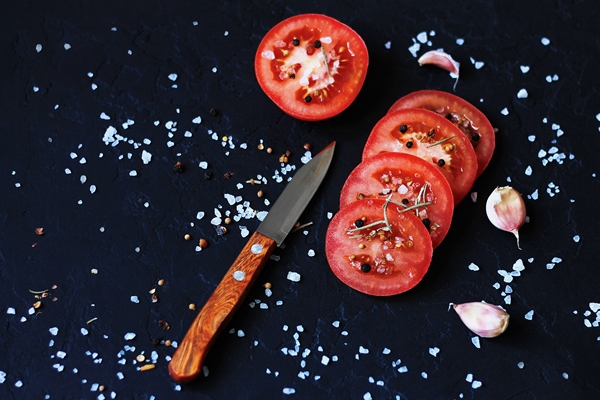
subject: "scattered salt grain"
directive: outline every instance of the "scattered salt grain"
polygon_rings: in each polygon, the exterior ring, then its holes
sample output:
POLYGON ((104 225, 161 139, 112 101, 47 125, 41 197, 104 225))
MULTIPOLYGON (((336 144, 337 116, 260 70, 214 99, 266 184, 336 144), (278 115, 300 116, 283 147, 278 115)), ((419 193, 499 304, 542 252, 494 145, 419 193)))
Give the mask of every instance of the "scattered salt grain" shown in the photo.
POLYGON ((287 279, 293 282, 299 282, 301 278, 301 275, 295 272, 291 271, 289 271, 287 275, 287 279))
POLYGON ((505 108, 501 110, 501 114, 506 116, 507 114, 508 116, 509 112, 507 108, 505 106, 505 108))
POLYGON ((42 51, 42 46, 41 44, 37 44, 35 50, 36 48, 36 52, 38 52, 38 53, 42 51))
POLYGON ((314 257, 315 255, 315 251, 311 249, 308 252, 308 256, 310 257, 314 257))
POLYGON ((416 42, 414 42, 414 44, 408 48, 408 49, 413 56, 414 57, 416 58, 419 55, 417 54, 420 49, 420 44, 416 42))
POLYGON ((328 365, 329 361, 330 361, 329 357, 328 357, 325 355, 323 355, 321 361, 322 364, 324 365, 328 365))
POLYGON ((434 348, 429 348, 429 354, 435 357, 437 357, 437 355, 440 351, 440 349, 436 347, 432 347, 434 348))
POLYGON ((523 74, 525 74, 529 72, 530 68, 531 67, 522 65, 521 67, 520 65, 520 68, 523 74))
POLYGON ((573 240, 576 244, 577 243, 580 241, 580 237, 579 235, 575 235, 573 238, 573 240))
POLYGON ((87 336, 89 332, 88 331, 86 328, 81 328, 80 331, 82 335, 87 336))
POLYGON ((71 45, 69 43, 65 43, 64 45, 64 49, 67 50, 71 49, 71 45))
POLYGON ((49 329, 49 331, 53 336, 57 336, 59 329, 57 327, 53 327, 49 329))
POLYGON ((529 134, 528 139, 530 142, 534 142, 536 138, 536 136, 534 135, 530 135, 529 134))
POLYGON ((535 310, 530 310, 529 312, 525 314, 524 318, 528 320, 532 320, 533 319, 534 311, 535 310))
POLYGON ((476 389, 481 387, 482 385, 483 384, 479 381, 475 380, 476 381, 473 381, 472 385, 471 385, 473 389, 476 389))
POLYGON ((124 334, 124 339, 127 340, 133 340, 136 336, 136 334, 131 332, 124 334))
POLYGON ((359 353, 362 354, 368 354, 369 352, 369 350, 365 348, 361 345, 359 348, 359 353))
POLYGON ((550 40, 548 38, 544 37, 541 39, 541 43, 545 46, 549 45, 550 44, 550 40))
POLYGON ((475 336, 471 338, 471 340, 474 346, 479 349, 480 347, 480 338, 477 336, 475 336))
POLYGON ((141 158, 144 164, 149 164, 152 158, 152 154, 148 152, 145 150, 143 150, 142 153, 141 158))
POLYGON ((427 379, 428 378, 428 374, 426 372, 422 372, 421 375, 424 379, 427 379))
POLYGON ((531 166, 527 166, 526 170, 525 171, 525 175, 530 176, 532 175, 532 168, 531 166))
POLYGON ((139 301, 138 296, 131 296, 130 299, 131 302, 134 303, 139 303, 139 301))
POLYGON ((12 315, 16 314, 16 310, 12 307, 9 307, 6 312, 7 314, 11 314, 12 315))
POLYGON ((129 176, 133 177, 137 176, 137 171, 133 170, 129 172, 129 176))
POLYGON ((370 392, 366 392, 363 396, 363 400, 373 400, 372 395, 371 396, 370 392))
POLYGON ((518 93, 517 94, 517 98, 523 99, 521 98, 526 98, 528 97, 528 93, 526 89, 520 89, 518 93))
POLYGON ((470 263, 470 265, 468 267, 469 270, 474 271, 479 271, 479 267, 475 264, 474 263, 470 263))
POLYGON ((283 388, 283 394, 290 395, 295 393, 295 389, 291 388, 283 388))
POLYGON ((178 77, 178 75, 174 73, 170 73, 172 74, 169 74, 168 78, 172 81, 176 81, 178 77))
POLYGON ((460 38, 457 38, 456 40, 456 44, 459 44, 457 45, 462 46, 464 43, 464 39, 460 38))

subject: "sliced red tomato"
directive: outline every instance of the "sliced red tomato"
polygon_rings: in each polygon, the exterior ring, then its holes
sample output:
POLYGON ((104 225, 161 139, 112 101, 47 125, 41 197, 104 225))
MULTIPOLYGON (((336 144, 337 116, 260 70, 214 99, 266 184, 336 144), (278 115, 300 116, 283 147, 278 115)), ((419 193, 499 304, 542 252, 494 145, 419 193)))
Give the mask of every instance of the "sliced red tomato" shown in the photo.
POLYGON ((435 166, 420 158, 409 154, 388 152, 379 154, 364 160, 351 172, 342 189, 340 199, 340 208, 352 202, 373 199, 390 200, 407 209, 411 209, 411 213, 417 215, 429 232, 432 240, 434 249, 441 243, 450 228, 454 207, 454 201, 451 188, 444 176, 435 166))
POLYGON ((365 80, 369 60, 367 48, 361 37, 348 26, 330 17, 319 14, 303 14, 286 19, 275 26, 265 35, 258 47, 255 59, 255 72, 259 85, 271 100, 285 112, 291 116, 302 120, 315 121, 330 118, 340 113, 348 107, 357 96, 365 80))
POLYGON ((326 236, 326 256, 333 272, 343 283, 360 292, 377 296, 391 296, 407 291, 419 283, 427 271, 431 262, 433 249, 431 239, 427 230, 419 218, 409 212, 403 212, 403 207, 378 199, 369 199, 350 203, 339 210, 330 222, 326 236))
POLYGON ((384 152, 398 152, 411 154, 419 157, 434 165, 446 178, 452 190, 455 205, 459 203, 470 190, 477 176, 477 159, 474 150, 466 136, 453 124, 443 117, 431 111, 416 108, 414 109, 403 109, 389 113, 378 122, 373 129, 363 149, 363 160, 371 156, 384 152))
POLYGON ((438 113, 456 125, 469 139, 475 150, 478 162, 478 176, 481 175, 491 160, 495 147, 495 132, 489 121, 483 113, 470 103, 459 97, 446 92, 434 90, 421 90, 407 95, 396 101, 388 111, 391 112, 407 108, 423 108, 438 113))

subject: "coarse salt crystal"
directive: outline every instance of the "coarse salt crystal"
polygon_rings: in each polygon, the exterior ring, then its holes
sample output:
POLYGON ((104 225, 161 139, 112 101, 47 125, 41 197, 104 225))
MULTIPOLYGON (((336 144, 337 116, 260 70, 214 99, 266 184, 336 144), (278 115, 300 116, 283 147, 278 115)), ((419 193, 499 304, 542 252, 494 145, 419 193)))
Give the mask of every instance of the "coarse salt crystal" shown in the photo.
POLYGON ((464 43, 464 39, 460 38, 457 38, 456 40, 456 44, 459 44, 457 45, 462 46, 464 43))
POLYGON ((505 106, 505 108, 501 110, 501 114, 506 116, 507 114, 508 116, 509 112, 507 108, 505 106))
POLYGON ((471 338, 471 340, 474 346, 479 349, 480 347, 480 338, 477 336, 475 336, 471 338))
POLYGON ((49 329, 49 331, 53 336, 57 336, 59 329, 57 327, 53 327, 49 329))
POLYGON ((144 164, 149 164, 152 158, 152 154, 148 152, 145 150, 143 150, 142 153, 141 158, 144 164))
POLYGON ((532 320, 533 319, 534 311, 535 310, 530 310, 529 312, 525 314, 524 318, 528 320, 532 320))
POLYGON ((525 74, 525 73, 529 72, 530 68, 531 67, 522 65, 523 66, 520 66, 521 71, 525 74))
POLYGON ((541 43, 545 46, 549 45, 550 44, 550 40, 548 38, 544 37, 541 39, 541 43))
POLYGON ((470 263, 470 265, 468 267, 469 270, 475 271, 479 271, 479 267, 475 264, 474 263, 470 263))
POLYGON ((136 334, 131 332, 124 334, 124 339, 127 340, 131 340, 135 338, 136 336, 136 334))
POLYGON ((528 93, 526 89, 520 89, 518 93, 517 94, 517 98, 526 98, 528 97, 528 93))
POLYGON ((301 278, 301 275, 295 272, 291 271, 289 271, 287 275, 287 279, 293 282, 299 282, 301 278))
POLYGON ((295 389, 293 388, 283 388, 283 394, 290 395, 295 393, 295 389))
POLYGON ((170 73, 172 74, 169 74, 168 78, 172 81, 176 81, 178 76, 178 75, 174 73, 170 73))
POLYGON ((6 312, 7 314, 11 314, 12 315, 16 314, 16 310, 12 307, 9 307, 6 312))
POLYGON ((429 348, 429 354, 435 357, 437 357, 437 355, 440 351, 441 350, 437 347, 432 347, 434 348, 429 348))

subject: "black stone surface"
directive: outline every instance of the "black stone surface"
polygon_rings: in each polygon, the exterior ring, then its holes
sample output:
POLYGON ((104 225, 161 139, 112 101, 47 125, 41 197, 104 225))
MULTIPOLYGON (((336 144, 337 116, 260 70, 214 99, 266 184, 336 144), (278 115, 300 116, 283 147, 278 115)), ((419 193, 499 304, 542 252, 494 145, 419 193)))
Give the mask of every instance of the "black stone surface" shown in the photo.
POLYGON ((600 397, 599 371, 600 329, 594 303, 600 303, 600 272, 597 255, 599 115, 600 9, 594 1, 470 2, 422 1, 319 2, 69 1, 3 1, 0 8, 0 399, 22 399, 193 399, 339 398, 346 399, 592 399, 600 397), (418 54, 441 47, 461 63, 461 75, 455 93, 479 107, 497 129, 497 148, 491 164, 473 186, 479 201, 464 200, 457 208, 449 236, 437 250, 426 278, 412 291, 388 299, 365 296, 342 285, 330 271, 323 251, 329 213, 337 212, 339 191, 347 175, 360 161, 362 147, 372 127, 398 97, 423 88, 451 91, 455 81, 436 67, 420 67, 408 49, 424 31, 432 45, 422 44, 418 54), (289 165, 300 166, 304 143, 311 143, 313 154, 336 139, 336 155, 326 180, 301 219, 314 224, 290 236, 259 279, 272 284, 272 297, 259 284, 216 344, 207 361, 208 375, 191 384, 177 386, 167 374, 168 357, 175 351, 163 341, 180 341, 195 315, 188 305, 202 306, 244 244, 241 226, 252 232, 260 222, 255 218, 234 222, 219 236, 210 222, 216 208, 238 214, 223 195, 242 196, 256 211, 266 211, 285 186, 273 179, 281 153, 291 151, 289 165), (254 54, 261 37, 283 18, 308 12, 325 13, 351 26, 364 38, 371 56, 365 87, 350 108, 336 118, 316 123, 300 122, 284 114, 263 94, 254 77, 254 54), (447 304, 482 300, 504 306, 511 315, 511 325, 504 335, 473 346, 473 337, 447 304), (521 232, 521 251, 511 234, 494 229, 485 216, 485 199, 496 186, 511 185, 525 196, 529 220, 521 232), (135 356, 151 357, 156 352, 156 369, 140 373, 135 356), (511 271, 519 259, 526 268, 508 284, 497 271, 511 271), (126 139, 113 146, 102 141, 109 125, 126 139), (37 291, 48 290, 41 307, 30 314, 37 291), (260 187, 244 183, 260 174, 269 181, 260 187), (197 253, 195 245, 200 237, 208 239, 209 247, 197 253), (287 280, 288 270, 301 274, 300 283, 287 280), (142 162, 143 149, 153 155, 148 165, 142 162), (521 88, 528 90, 527 98, 516 97, 521 88), (261 140, 273 153, 257 149, 261 140))

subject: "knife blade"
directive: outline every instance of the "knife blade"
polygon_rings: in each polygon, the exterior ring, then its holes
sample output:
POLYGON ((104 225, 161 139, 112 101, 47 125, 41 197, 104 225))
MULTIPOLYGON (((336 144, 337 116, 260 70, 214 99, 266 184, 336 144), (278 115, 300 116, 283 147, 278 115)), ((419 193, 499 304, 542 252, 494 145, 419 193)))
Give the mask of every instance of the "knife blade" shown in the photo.
POLYGON ((336 143, 332 142, 305 165, 298 170, 257 229, 252 235, 221 281, 198 314, 174 354, 169 364, 169 372, 174 381, 182 383, 192 381, 201 374, 204 360, 219 334, 226 326, 253 285, 276 246, 280 246, 287 235, 291 230, 321 184, 331 163, 336 143))

